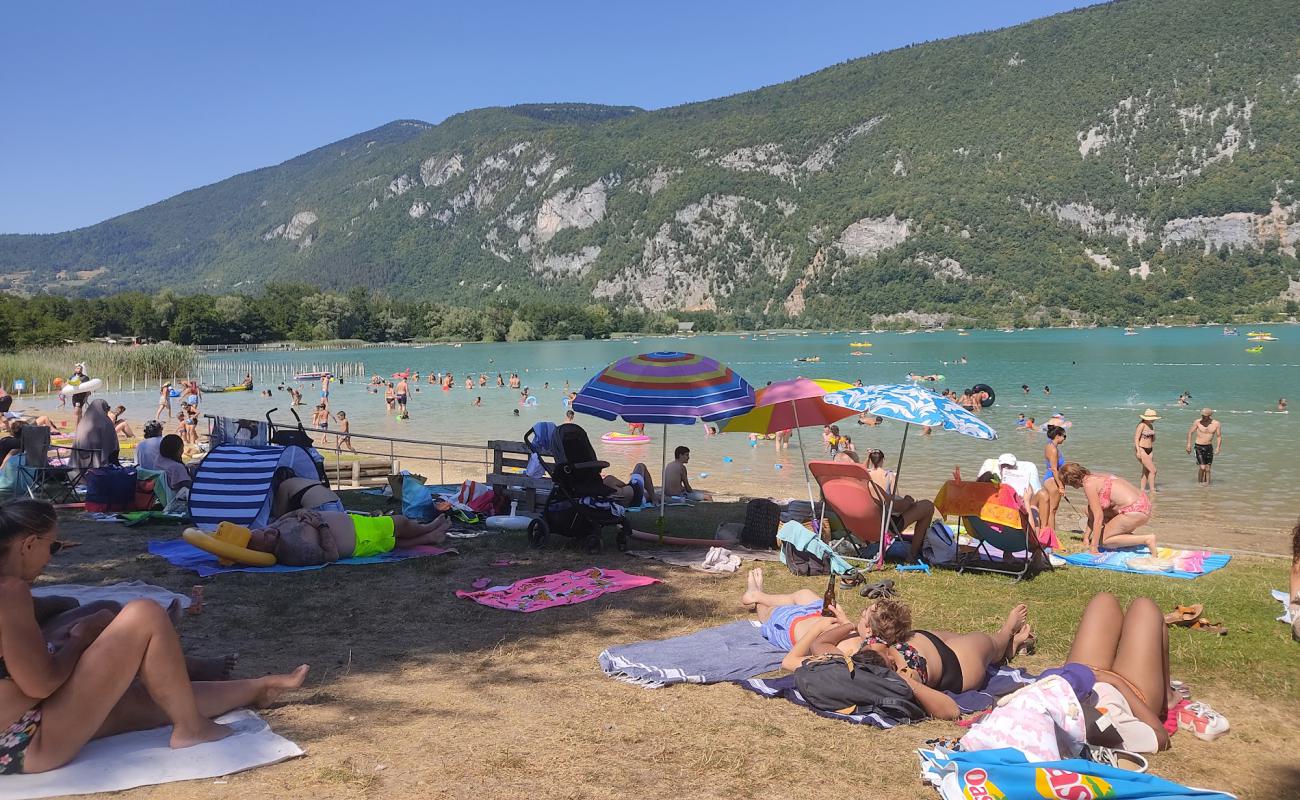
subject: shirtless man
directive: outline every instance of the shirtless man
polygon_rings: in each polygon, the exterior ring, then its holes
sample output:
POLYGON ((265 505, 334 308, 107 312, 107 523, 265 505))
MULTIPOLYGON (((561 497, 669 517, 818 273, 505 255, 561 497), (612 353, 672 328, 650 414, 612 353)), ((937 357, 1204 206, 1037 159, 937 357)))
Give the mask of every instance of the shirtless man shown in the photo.
POLYGON ((252 531, 248 547, 253 550, 275 554, 279 563, 291 566, 312 566, 348 558, 374 556, 389 552, 399 545, 406 548, 439 544, 445 540, 451 521, 442 515, 430 523, 420 523, 400 515, 371 517, 358 514, 300 509, 284 515, 266 527, 252 531))
POLYGON ((666 496, 670 498, 680 497, 692 501, 703 501, 712 500, 712 495, 705 491, 695 490, 689 483, 687 464, 690 458, 690 448, 683 446, 678 446, 674 452, 674 459, 663 469, 663 490, 666 496))
POLYGON ((1211 473, 1214 456, 1221 451, 1222 441, 1221 422, 1212 418, 1213 410, 1209 408, 1203 408, 1200 417, 1190 427, 1187 436, 1186 451, 1191 454, 1194 448, 1198 471, 1198 483, 1209 484, 1211 480, 1211 473))

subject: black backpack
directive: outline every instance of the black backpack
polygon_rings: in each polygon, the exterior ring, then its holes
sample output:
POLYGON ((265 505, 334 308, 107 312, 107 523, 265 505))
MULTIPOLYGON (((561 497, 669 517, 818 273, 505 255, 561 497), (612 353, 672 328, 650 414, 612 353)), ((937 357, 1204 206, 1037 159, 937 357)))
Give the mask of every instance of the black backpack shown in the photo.
POLYGON ((794 672, 796 688, 812 707, 825 711, 844 714, 877 713, 895 720, 919 721, 927 717, 907 682, 889 667, 874 665, 855 665, 852 660, 842 655, 830 655, 806 661, 794 672))
POLYGON ((748 502, 743 526, 740 536, 741 543, 754 549, 777 549, 777 531, 780 525, 780 507, 770 499, 756 497, 748 502))

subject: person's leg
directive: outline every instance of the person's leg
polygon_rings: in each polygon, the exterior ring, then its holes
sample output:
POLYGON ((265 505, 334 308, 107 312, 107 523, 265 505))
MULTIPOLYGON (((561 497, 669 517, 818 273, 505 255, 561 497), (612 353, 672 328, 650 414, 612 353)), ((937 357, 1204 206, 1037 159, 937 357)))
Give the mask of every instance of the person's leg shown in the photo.
POLYGON ((785 594, 771 594, 763 590, 763 572, 761 568, 754 568, 748 574, 746 591, 742 594, 741 601, 742 605, 756 605, 759 619, 763 623, 769 618, 774 608, 786 605, 801 605, 819 601, 820 597, 809 589, 800 589, 793 593, 785 594))
POLYGON ((1063 496, 1063 490, 1053 477, 1044 485, 1048 492, 1048 503, 1047 520, 1046 525, 1054 530, 1057 528, 1057 512, 1063 496))
POLYGON ((1169 685, 1168 658, 1168 634, 1163 613, 1151 598, 1139 597, 1132 601, 1124 617, 1115 657, 1111 669, 1128 680, 1141 691, 1151 711, 1162 716, 1166 713, 1166 696, 1169 685))
POLYGON ((1137 534, 1133 532, 1150 521, 1150 517, 1146 514, 1134 513, 1124 513, 1115 516, 1108 521, 1103 528, 1099 546, 1114 549, 1146 545, 1154 556, 1156 550, 1156 534, 1137 534))
POLYGON ((71 760, 105 723, 138 674, 149 696, 174 726, 171 742, 173 747, 183 747, 226 737, 231 731, 210 721, 198 709, 176 633, 163 609, 150 599, 130 602, 82 654, 71 676, 56 692, 42 702, 42 726, 26 752, 25 769, 35 772, 53 769, 71 760))
POLYGON ((1114 594, 1103 592, 1094 595, 1085 608, 1065 661, 1078 663, 1097 669, 1112 670, 1125 616, 1114 594))
POLYGON ((655 503, 655 488, 651 473, 644 463, 637 463, 633 468, 632 473, 640 475, 643 481, 645 491, 644 493, 646 502, 655 503))
POLYGON ((447 531, 450 527, 451 523, 449 518, 441 515, 429 523, 421 523, 400 515, 392 516, 394 524, 394 535, 397 542, 403 546, 409 547, 428 544, 440 544, 445 540, 447 531))
POLYGON ((908 525, 915 524, 912 538, 910 554, 913 562, 920 557, 926 536, 934 515, 934 507, 932 502, 928 500, 918 500, 903 515, 902 529, 906 529, 908 525))
POLYGON ((958 634, 944 631, 931 631, 955 653, 961 666, 964 692, 983 686, 988 666, 1008 661, 1032 632, 1027 622, 1027 605, 1018 603, 1009 613, 1002 626, 992 635, 980 632, 958 634))

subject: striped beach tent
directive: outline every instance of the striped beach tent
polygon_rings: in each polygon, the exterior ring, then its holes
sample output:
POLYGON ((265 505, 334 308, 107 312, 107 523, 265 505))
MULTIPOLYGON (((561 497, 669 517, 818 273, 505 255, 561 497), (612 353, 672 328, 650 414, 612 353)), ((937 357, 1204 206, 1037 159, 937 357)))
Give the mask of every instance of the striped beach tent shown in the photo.
POLYGON ((262 527, 268 523, 272 505, 275 473, 282 467, 290 469, 297 476, 317 480, 319 476, 315 462, 308 450, 297 446, 254 446, 225 444, 213 448, 195 469, 189 499, 189 513, 198 528, 211 531, 224 521, 253 528, 262 527))

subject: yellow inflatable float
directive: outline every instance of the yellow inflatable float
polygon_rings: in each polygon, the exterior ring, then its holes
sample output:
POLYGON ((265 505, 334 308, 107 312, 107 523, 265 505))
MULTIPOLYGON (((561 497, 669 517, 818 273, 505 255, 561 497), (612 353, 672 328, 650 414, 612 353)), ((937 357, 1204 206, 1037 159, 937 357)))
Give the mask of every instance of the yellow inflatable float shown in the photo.
POLYGON ((267 567, 276 565, 276 557, 272 554, 249 549, 247 545, 251 537, 251 532, 249 528, 222 521, 214 535, 195 528, 189 528, 182 533, 182 538, 191 545, 217 556, 219 565, 230 566, 237 563, 242 565, 267 567))

